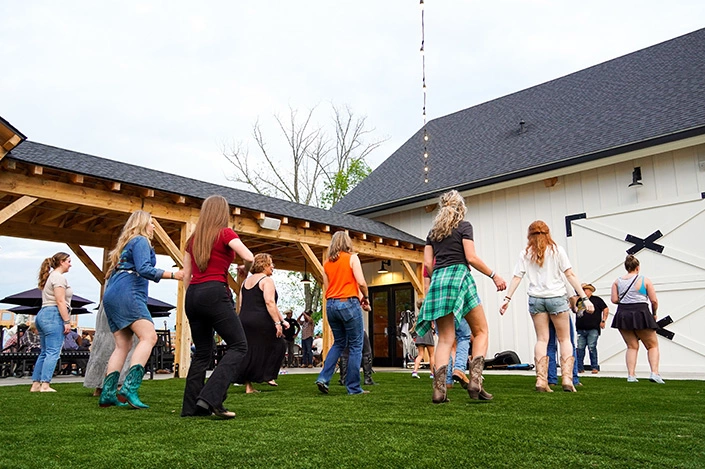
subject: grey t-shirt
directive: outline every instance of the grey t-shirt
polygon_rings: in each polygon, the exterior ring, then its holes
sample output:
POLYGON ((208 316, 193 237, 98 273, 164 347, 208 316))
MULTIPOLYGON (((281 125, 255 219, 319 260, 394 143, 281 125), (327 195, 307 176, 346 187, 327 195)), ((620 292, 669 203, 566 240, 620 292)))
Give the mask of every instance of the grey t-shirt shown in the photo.
POLYGON ((65 297, 67 306, 70 306, 73 293, 72 294, 72 289, 68 284, 67 280, 61 272, 57 270, 53 270, 49 276, 42 292, 42 306, 57 306, 54 288, 65 288, 65 297))

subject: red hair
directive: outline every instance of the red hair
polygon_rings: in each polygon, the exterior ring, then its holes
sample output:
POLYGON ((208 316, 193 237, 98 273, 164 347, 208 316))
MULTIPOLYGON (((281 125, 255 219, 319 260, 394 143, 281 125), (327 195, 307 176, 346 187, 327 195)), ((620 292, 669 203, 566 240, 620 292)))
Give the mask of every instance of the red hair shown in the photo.
POLYGON ((545 251, 550 245, 552 249, 556 244, 550 234, 550 230, 547 224, 540 220, 538 220, 531 223, 528 229, 528 236, 527 251, 530 255, 531 260, 542 268, 545 258, 545 251))

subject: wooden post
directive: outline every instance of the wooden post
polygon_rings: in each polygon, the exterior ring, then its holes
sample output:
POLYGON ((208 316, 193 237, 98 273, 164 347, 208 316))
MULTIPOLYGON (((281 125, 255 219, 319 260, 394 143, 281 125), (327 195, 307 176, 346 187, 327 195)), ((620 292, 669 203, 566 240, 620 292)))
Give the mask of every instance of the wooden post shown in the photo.
MULTIPOLYGON (((177 299, 176 324, 174 359, 175 377, 186 377, 190 366, 190 347, 191 343, 190 328, 185 312, 185 290, 183 282, 178 282, 177 299)), ((180 251, 185 253, 186 241, 195 228, 195 222, 187 222, 182 226, 180 234, 180 251)))

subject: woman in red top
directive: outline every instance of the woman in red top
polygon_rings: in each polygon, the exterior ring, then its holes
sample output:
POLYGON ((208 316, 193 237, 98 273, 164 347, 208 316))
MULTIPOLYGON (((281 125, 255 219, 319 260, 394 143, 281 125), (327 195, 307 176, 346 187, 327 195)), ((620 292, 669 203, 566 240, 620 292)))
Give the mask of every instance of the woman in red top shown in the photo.
POLYGON ((329 383, 335 371, 336 364, 346 345, 349 349, 348 365, 345 383, 349 394, 359 394, 364 392, 360 385, 360 369, 362 353, 364 325, 363 324, 362 309, 369 310, 368 291, 358 254, 352 254, 352 241, 346 232, 340 231, 333 235, 328 251, 328 260, 324 262, 324 284, 327 318, 334 337, 334 344, 326 357, 323 369, 317 379, 316 384, 321 392, 327 394, 329 390, 329 383))
POLYGON ((245 265, 238 270, 238 276, 244 278, 252 265, 253 255, 229 226, 229 205, 224 197, 212 196, 204 200, 196 227, 188 241, 184 259, 184 283, 187 288, 185 303, 186 314, 190 324, 192 339, 196 348, 186 381, 181 416, 215 415, 221 418, 233 418, 236 414, 222 407, 232 378, 237 374, 240 364, 247 351, 247 341, 241 324, 235 310, 232 294, 227 283, 228 270, 237 253, 245 265), (213 355, 214 341, 214 330, 226 341, 227 350, 205 385, 206 371, 213 355))

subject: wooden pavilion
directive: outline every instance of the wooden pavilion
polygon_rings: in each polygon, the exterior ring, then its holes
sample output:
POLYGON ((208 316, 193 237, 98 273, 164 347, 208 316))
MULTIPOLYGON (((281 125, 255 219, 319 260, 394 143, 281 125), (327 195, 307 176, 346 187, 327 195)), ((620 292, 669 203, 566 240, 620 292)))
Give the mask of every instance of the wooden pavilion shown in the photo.
MULTIPOLYGON (((418 296, 422 294, 421 268, 424 241, 383 223, 366 218, 334 212, 106 159, 32 142, 5 120, 0 117, 0 235, 65 243, 102 286, 104 282, 107 253, 114 245, 125 221, 134 210, 142 209, 151 212, 155 222, 155 248, 157 253, 168 255, 180 266, 186 240, 195 226, 202 201, 211 194, 223 195, 231 204, 232 226, 252 252, 269 251, 277 260, 277 266, 285 270, 308 271, 317 281, 322 281, 322 260, 333 233, 342 229, 348 231, 363 263, 385 260, 398 260, 408 275, 418 296), (103 248, 103 263, 99 267, 86 253, 82 246, 103 248)), ((189 329, 184 311, 184 289, 179 283, 177 306, 175 360, 179 376, 186 376, 190 361, 190 344, 189 329)), ((231 287, 237 292, 240 286, 231 278, 231 287)))

